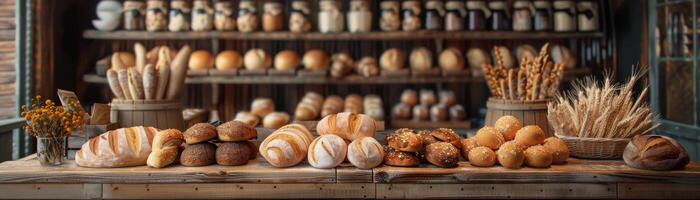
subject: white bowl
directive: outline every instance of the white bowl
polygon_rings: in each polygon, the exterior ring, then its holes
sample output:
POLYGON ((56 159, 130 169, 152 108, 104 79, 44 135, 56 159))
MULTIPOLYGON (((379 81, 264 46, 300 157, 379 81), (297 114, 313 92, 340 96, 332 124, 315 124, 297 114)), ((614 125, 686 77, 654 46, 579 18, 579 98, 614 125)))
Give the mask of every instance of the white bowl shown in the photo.
POLYGON ((119 20, 103 21, 105 20, 92 20, 92 23, 95 28, 101 31, 111 31, 116 29, 119 25, 119 20))
POLYGON ((96 9, 98 11, 106 11, 119 12, 123 9, 122 5, 119 1, 113 0, 104 0, 99 3, 98 2, 96 9))
POLYGON ((99 10, 96 12, 98 19, 105 21, 107 21, 120 20, 122 12, 106 11, 99 11, 99 10))

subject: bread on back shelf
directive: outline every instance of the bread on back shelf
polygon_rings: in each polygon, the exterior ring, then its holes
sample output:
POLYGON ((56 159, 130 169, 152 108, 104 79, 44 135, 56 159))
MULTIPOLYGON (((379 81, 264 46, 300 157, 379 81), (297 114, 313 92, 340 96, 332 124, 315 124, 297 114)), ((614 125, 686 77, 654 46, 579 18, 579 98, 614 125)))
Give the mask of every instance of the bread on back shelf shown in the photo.
POLYGON ((324 117, 331 114, 336 114, 342 112, 344 109, 344 102, 342 98, 338 96, 334 95, 331 95, 326 98, 323 104, 322 108, 321 117, 324 117))
POLYGON ((249 126, 251 127, 255 127, 259 124, 260 120, 257 116, 254 115, 249 112, 245 111, 239 111, 234 118, 235 121, 239 121, 245 123, 249 126))
POLYGON ((308 92, 301 100, 297 106, 295 110, 295 120, 305 121, 317 119, 320 115, 323 102, 323 98, 320 94, 313 92, 308 92))
POLYGON ((257 98, 252 101, 251 106, 251 114, 255 115, 261 118, 274 111, 275 109, 275 105, 271 98, 257 98))
POLYGON ((363 100, 362 96, 361 96, 357 94, 351 94, 347 96, 346 95, 344 109, 345 112, 349 112, 357 114, 361 114, 364 113, 364 109, 363 100))
POLYGON ((373 118, 375 120, 380 121, 384 120, 384 114, 383 105, 382 101, 380 97, 376 95, 366 95, 364 99, 364 114, 369 116, 373 118))

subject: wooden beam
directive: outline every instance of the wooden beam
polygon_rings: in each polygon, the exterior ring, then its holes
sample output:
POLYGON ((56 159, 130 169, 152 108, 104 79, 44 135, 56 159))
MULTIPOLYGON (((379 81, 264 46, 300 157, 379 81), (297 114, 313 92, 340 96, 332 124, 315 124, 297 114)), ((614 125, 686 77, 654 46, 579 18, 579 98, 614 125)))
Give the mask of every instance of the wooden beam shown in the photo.
POLYGON ((203 183, 201 184, 104 184, 103 190, 103 199, 326 199, 330 198, 353 199, 374 199, 375 195, 375 191, 374 184, 368 183, 338 184, 334 183, 328 184, 248 184, 226 183, 203 183))
POLYGON ((102 198, 101 189, 102 184, 0 184, 0 199, 95 199, 102 198))
POLYGON ((376 190, 377 199, 478 199, 609 199, 616 198, 616 188, 615 184, 580 183, 550 183, 542 184, 534 183, 512 184, 497 184, 376 184, 376 190))

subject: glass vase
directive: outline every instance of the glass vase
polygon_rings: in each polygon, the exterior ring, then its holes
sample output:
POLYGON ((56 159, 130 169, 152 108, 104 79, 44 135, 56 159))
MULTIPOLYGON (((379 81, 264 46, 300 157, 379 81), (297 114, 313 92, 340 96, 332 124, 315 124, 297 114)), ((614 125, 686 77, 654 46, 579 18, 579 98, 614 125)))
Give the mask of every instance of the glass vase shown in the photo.
POLYGON ((41 165, 46 166, 53 166, 62 165, 63 161, 66 150, 66 136, 60 137, 37 137, 37 157, 41 165))

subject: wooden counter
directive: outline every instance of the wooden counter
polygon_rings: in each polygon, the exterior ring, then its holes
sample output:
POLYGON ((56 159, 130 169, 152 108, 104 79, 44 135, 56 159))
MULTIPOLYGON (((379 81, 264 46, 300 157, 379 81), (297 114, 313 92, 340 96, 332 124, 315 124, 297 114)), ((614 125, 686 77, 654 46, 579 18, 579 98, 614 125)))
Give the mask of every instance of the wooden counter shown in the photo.
POLYGON ((357 169, 346 163, 334 169, 315 169, 305 163, 291 168, 275 168, 260 160, 252 160, 248 165, 231 167, 218 166, 196 167, 175 166, 162 169, 152 169, 144 166, 140 167, 97 169, 77 167, 72 161, 58 167, 42 167, 33 156, 20 160, 0 163, 0 198, 36 198, 40 199, 51 198, 83 199, 98 198, 112 199, 137 198, 147 199, 158 198, 180 198, 191 199, 214 198, 363 198, 371 199, 400 198, 630 198, 700 198, 700 163, 692 163, 682 171, 659 172, 628 168, 622 161, 602 161, 570 159, 570 163, 545 169, 523 168, 515 171, 498 167, 481 168, 471 166, 465 161, 458 168, 446 169, 425 165, 418 168, 408 168, 383 166, 370 170, 357 169))

